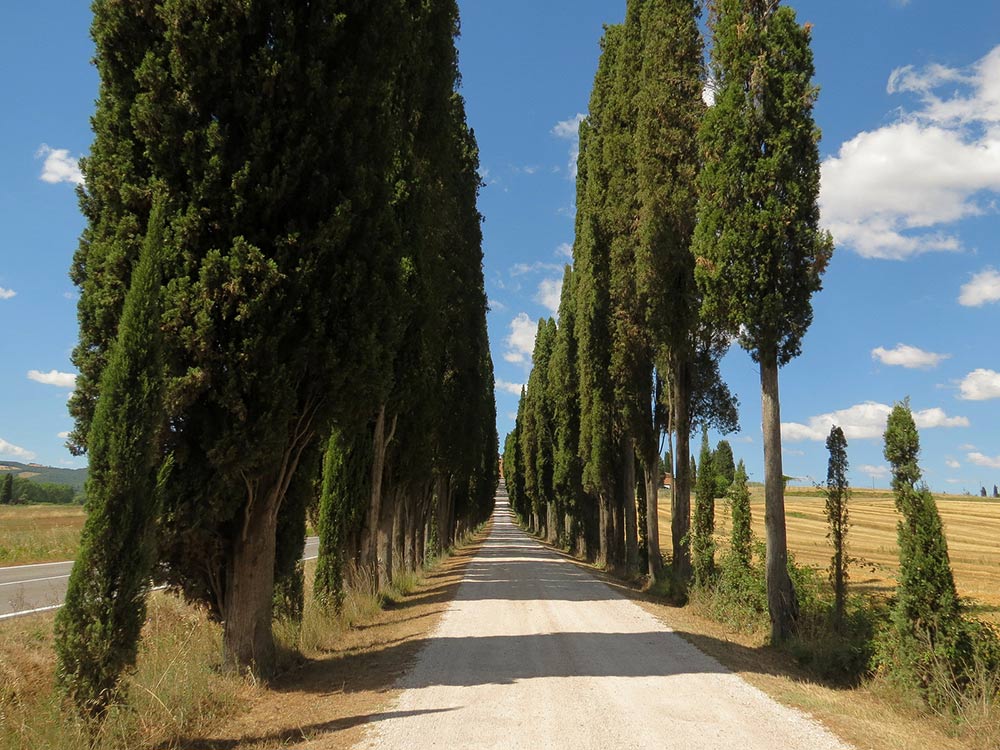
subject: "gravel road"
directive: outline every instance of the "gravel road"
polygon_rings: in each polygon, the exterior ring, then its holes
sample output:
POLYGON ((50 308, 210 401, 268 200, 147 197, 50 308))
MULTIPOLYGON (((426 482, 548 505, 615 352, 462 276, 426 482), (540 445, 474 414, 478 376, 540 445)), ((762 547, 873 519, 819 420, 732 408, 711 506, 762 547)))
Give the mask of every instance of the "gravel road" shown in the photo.
POLYGON ((683 640, 650 614, 580 568, 534 541, 512 523, 506 501, 498 498, 493 529, 484 546, 467 567, 455 598, 410 673, 399 683, 404 692, 388 711, 393 717, 373 725, 360 748, 566 748, 570 750, 636 748, 700 750, 828 750, 850 748, 804 714, 782 706, 683 640))

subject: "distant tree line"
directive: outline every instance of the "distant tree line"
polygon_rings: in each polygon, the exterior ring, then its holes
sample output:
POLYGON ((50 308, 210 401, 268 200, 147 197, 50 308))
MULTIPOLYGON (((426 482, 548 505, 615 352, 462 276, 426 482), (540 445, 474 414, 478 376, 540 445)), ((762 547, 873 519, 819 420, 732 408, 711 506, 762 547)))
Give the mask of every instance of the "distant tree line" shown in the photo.
MULTIPOLYGON (((719 375, 718 361, 735 339, 760 366, 764 432, 768 594, 774 640, 784 640, 793 630, 797 601, 787 572, 777 370, 798 354, 812 315, 810 301, 832 252, 832 238, 818 227, 819 135, 811 117, 815 96, 809 26, 799 26, 792 10, 772 1, 721 0, 711 3, 711 74, 705 68, 696 0, 628 0, 624 24, 606 27, 587 117, 580 125, 574 265, 566 269, 558 318, 540 322, 531 373, 503 453, 514 510, 531 529, 583 551, 611 568, 660 575, 656 501, 662 436, 668 437, 672 456, 672 575, 684 582, 692 576, 691 490, 690 432, 697 428, 731 432, 737 425, 735 400, 719 375), (710 107, 703 98, 707 86, 715 95, 710 107)), ((701 522, 707 532, 714 509, 706 505, 701 522)), ((715 498, 717 488, 705 486, 706 503, 715 498)))
POLYGON ((494 382, 486 329, 477 148, 458 89, 456 2, 266 0, 225 5, 189 0, 153 5, 96 0, 92 30, 100 82, 91 152, 82 162, 81 204, 87 223, 71 271, 79 290, 80 343, 72 357, 81 374, 69 407, 77 422, 70 440, 77 453, 89 453, 88 514, 81 551, 56 628, 61 680, 82 710, 98 716, 114 698, 121 672, 133 662, 151 577, 175 588, 222 620, 224 667, 267 677, 274 669, 273 616, 300 616, 304 589, 301 559, 308 514, 318 525, 320 544, 315 593, 324 606, 337 607, 349 577, 361 571, 384 587, 401 570, 413 570, 491 513, 497 475, 494 382))
POLYGON ((0 481, 0 505, 19 504, 51 503, 58 504, 69 504, 82 501, 83 496, 70 486, 47 482, 39 482, 28 478, 16 477, 8 472, 0 481))

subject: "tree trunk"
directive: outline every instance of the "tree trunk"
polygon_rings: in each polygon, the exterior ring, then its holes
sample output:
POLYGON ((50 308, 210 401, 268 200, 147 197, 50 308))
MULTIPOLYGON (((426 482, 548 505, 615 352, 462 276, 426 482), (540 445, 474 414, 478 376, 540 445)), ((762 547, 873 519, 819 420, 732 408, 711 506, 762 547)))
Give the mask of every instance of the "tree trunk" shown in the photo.
POLYGON ((393 561, 393 548, 392 541, 394 521, 395 501, 396 492, 392 491, 385 494, 380 504, 376 541, 377 559, 377 582, 380 590, 388 587, 392 583, 393 561))
POLYGON ((761 352, 760 365, 765 481, 766 578, 768 604, 771 623, 771 639, 773 643, 783 642, 792 634, 797 613, 797 603, 795 593, 787 569, 787 551, 780 422, 780 408, 778 384, 778 369, 776 352, 761 352))
POLYGON ((437 478, 435 495, 436 505, 436 519, 437 547, 434 551, 439 555, 447 549, 450 530, 449 508, 450 504, 450 476, 442 475, 437 478))
POLYGON ((651 582, 655 582, 660 573, 660 558, 658 524, 658 492, 660 484, 659 469, 659 457, 655 438, 650 444, 645 456, 644 467, 644 472, 646 491, 646 533, 648 564, 647 571, 651 582))
POLYGON ((392 538, 392 550, 393 576, 406 569, 405 552, 405 547, 407 520, 407 513, 409 509, 408 494, 398 489, 394 496, 395 500, 394 504, 392 538))
POLYGON ((546 505, 547 517, 546 525, 547 535, 547 541, 552 544, 558 543, 559 537, 559 524, 557 518, 555 504, 551 502, 546 505))
POLYGON ((612 567, 613 529, 613 515, 610 494, 607 490, 602 490, 598 498, 599 508, 598 512, 599 516, 599 535, 598 564, 608 568, 612 567))
POLYGON ((277 491, 273 491, 249 498, 242 537, 236 540, 229 565, 225 595, 223 645, 223 662, 225 669, 239 673, 249 672, 257 676, 267 678, 273 673, 275 649, 272 633, 272 617, 276 529, 277 491))
POLYGON ((676 449, 673 455, 673 485, 671 526, 672 538, 673 567, 676 577, 683 581, 689 580, 691 575, 690 545, 688 540, 690 529, 690 412, 690 397, 688 364, 681 364, 676 369, 674 381, 674 425, 677 437, 676 449))
POLYGON ((366 513, 361 543, 360 563, 371 570, 375 580, 379 579, 378 568, 379 562, 378 541, 381 518, 382 490, 386 447, 385 434, 386 405, 382 405, 377 416, 373 432, 373 452, 370 485, 369 505, 366 513))
POLYGON ((623 536, 625 547, 625 569, 630 574, 638 570, 638 531, 636 497, 635 453, 633 440, 628 436, 622 439, 622 470, 621 474, 623 511, 622 517, 624 528, 623 536))

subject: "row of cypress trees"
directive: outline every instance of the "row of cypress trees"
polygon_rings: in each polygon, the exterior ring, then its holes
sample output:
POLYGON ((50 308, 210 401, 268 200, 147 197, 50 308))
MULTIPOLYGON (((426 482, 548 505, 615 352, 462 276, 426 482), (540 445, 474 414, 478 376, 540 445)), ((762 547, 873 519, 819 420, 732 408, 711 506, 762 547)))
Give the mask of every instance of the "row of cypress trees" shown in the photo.
POLYGON ((487 516, 492 506, 497 448, 492 366, 486 333, 476 143, 464 117, 455 45, 459 17, 455 0, 267 0, 221 5, 210 0, 175 0, 154 4, 95 0, 93 28, 100 90, 80 201, 87 223, 71 271, 79 290, 80 342, 73 355, 80 374, 70 407, 77 424, 70 440, 75 451, 89 453, 91 469, 83 544, 56 627, 61 681, 83 709, 97 715, 113 700, 121 671, 134 661, 150 578, 177 588, 224 623, 223 660, 227 668, 267 675, 275 664, 271 624, 276 600, 286 613, 302 612, 301 558, 308 510, 315 507, 322 538, 316 590, 325 601, 336 600, 348 561, 372 568, 383 585, 402 567, 415 568, 429 551, 487 516))
POLYGON ((528 524, 552 536, 580 540, 594 558, 613 567, 638 570, 638 536, 646 537, 647 574, 658 575, 659 549, 656 524, 657 454, 660 435, 669 435, 675 457, 671 530, 673 574, 684 581, 691 577, 691 475, 689 464, 691 429, 711 426, 725 432, 736 428, 736 402, 719 376, 718 360, 735 339, 760 365, 764 430, 768 587, 773 639, 782 640, 791 632, 797 604, 787 571, 777 383, 777 369, 798 354, 812 315, 810 301, 833 250, 830 236, 818 228, 819 136, 811 115, 815 97, 809 25, 799 27, 793 11, 774 0, 715 0, 709 4, 713 39, 710 74, 705 70, 697 0, 627 0, 625 23, 606 28, 587 118, 581 123, 574 264, 566 273, 558 321, 540 323, 533 370, 522 398, 514 430, 505 443, 505 470, 515 509, 528 524), (708 87, 715 103, 708 107, 702 96, 708 87), (562 467, 559 481, 551 467, 562 467), (645 480, 636 482, 637 465, 645 480))

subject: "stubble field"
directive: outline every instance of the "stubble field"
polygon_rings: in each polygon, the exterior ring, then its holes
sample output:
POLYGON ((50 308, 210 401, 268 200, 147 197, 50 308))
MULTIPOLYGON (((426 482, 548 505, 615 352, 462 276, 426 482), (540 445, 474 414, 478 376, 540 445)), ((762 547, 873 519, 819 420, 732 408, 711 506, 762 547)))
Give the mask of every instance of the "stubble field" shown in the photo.
MULTIPOLYGON (((972 611, 983 619, 1000 622, 1000 500, 964 496, 935 494, 947 537, 950 557, 959 594, 971 601, 972 611)), ((889 594, 894 590, 898 559, 896 532, 898 517, 891 492, 885 490, 854 489, 849 507, 851 528, 847 539, 851 558, 850 585, 873 592, 889 594)), ((826 570, 833 550, 826 537, 827 527, 823 495, 816 489, 791 487, 785 494, 788 546, 798 563, 826 570)), ((670 495, 662 490, 659 499, 659 513, 661 544, 666 555, 670 553, 670 495)), ((764 539, 764 508, 762 487, 751 487, 754 535, 756 539, 764 539)), ((729 532, 729 512, 724 499, 716 499, 716 530, 719 547, 724 548, 729 532)))

